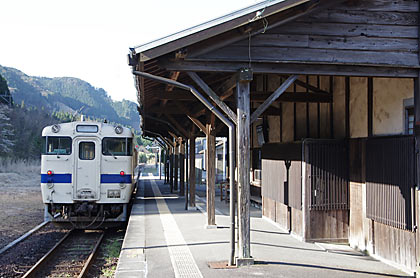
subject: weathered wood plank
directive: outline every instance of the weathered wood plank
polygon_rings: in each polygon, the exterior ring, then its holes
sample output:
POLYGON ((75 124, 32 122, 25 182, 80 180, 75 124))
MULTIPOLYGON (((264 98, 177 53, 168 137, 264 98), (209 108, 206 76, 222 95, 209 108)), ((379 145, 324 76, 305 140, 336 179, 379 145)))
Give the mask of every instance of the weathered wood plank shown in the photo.
POLYGON ((205 126, 203 126, 205 125, 201 123, 200 120, 197 119, 193 117, 189 116, 188 117, 203 133, 207 134, 207 130, 205 126))
POLYGON ((177 138, 176 140, 176 144, 174 158, 174 177, 174 182, 173 189, 174 191, 178 191, 179 172, 179 144, 177 138))
MULTIPOLYGON (((237 154, 238 192, 238 206, 239 228, 239 259, 251 259, 250 240, 250 120, 251 116, 250 109, 250 84, 249 80, 241 80, 239 79, 236 87, 237 107, 238 122, 237 123, 237 154)), ((241 72, 240 76, 243 74, 247 73, 241 72)))
POLYGON ((181 137, 180 144, 179 164, 180 170, 180 185, 179 196, 184 196, 185 194, 185 142, 181 137))
POLYGON ((207 194, 206 193, 207 200, 207 225, 210 226, 216 225, 215 218, 215 177, 216 173, 215 168, 215 136, 212 131, 213 127, 211 124, 207 124, 206 127, 207 150, 206 151, 206 174, 207 194))
POLYGON ((298 22, 337 23, 367 24, 371 24, 392 25, 403 25, 410 26, 408 25, 416 26, 418 23, 418 17, 417 12, 401 12, 393 11, 395 12, 383 11, 351 10, 330 9, 325 11, 311 14, 297 20, 298 22))
POLYGON ((409 269, 415 270, 416 266, 415 251, 414 245, 415 247, 415 234, 410 231, 401 230, 378 222, 374 222, 375 250, 376 255, 386 259, 403 265, 409 269))
MULTIPOLYGON (((390 66, 386 66, 346 64, 322 64, 299 62, 266 62, 258 62, 253 61, 252 66, 254 73, 287 74, 322 75, 358 76, 391 77, 407 77, 412 78, 418 76, 418 70, 414 67, 410 68, 406 67, 403 68, 390 66)), ((188 60, 172 62, 170 61, 161 61, 160 65, 168 70, 172 70, 209 72, 236 72, 240 68, 249 66, 249 61, 219 61, 212 59, 198 59, 196 60, 188 60)))
MULTIPOLYGON (((305 47, 310 48, 358 50, 408 52, 418 52, 419 43, 417 39, 397 38, 380 38, 361 36, 356 36, 346 37, 342 36, 308 35, 280 34, 261 34, 252 39, 252 47, 305 47)), ((244 40, 234 44, 236 46, 243 46, 248 47, 248 40, 244 40)))
POLYGON ((368 1, 354 1, 354 3, 348 2, 339 6, 335 7, 335 9, 350 10, 355 10, 376 11, 400 12, 417 12, 419 8, 418 5, 418 1, 414 0, 388 1, 390 0, 372 0, 368 1))
POLYGON ((195 161, 195 137, 193 134, 190 138, 189 143, 189 161, 190 159, 189 166, 189 206, 191 207, 195 207, 196 203, 195 202, 195 196, 196 182, 195 161))
POLYGON ((226 113, 233 123, 237 123, 237 117, 235 113, 231 110, 229 106, 227 106, 211 88, 194 72, 188 72, 188 74, 201 88, 219 107, 225 113, 226 113))
POLYGON ((282 94, 286 91, 286 89, 299 77, 296 75, 292 75, 294 76, 289 77, 282 85, 265 100, 264 103, 259 106, 256 111, 253 112, 251 116, 251 123, 253 123, 264 111, 282 94))
MULTIPOLYGON (((332 96, 321 93, 312 93, 298 92, 294 93, 290 92, 284 92, 276 101, 285 102, 332 102, 332 96)), ((178 110, 178 112, 173 114, 178 114, 193 115, 188 107, 194 107, 198 101, 194 100, 185 100, 185 105, 181 102, 177 102, 176 105, 167 105, 163 111, 161 111, 159 106, 149 106, 147 112, 150 113, 155 113, 172 114, 167 111, 178 110)), ((261 102, 268 98, 272 92, 265 93, 258 91, 251 91, 251 102, 261 102)), ((163 97, 160 99, 166 99, 170 100, 174 99, 166 94, 162 94, 158 93, 157 95, 163 97)), ((230 97, 226 99, 227 102, 234 101, 234 97, 230 97)), ((177 96, 174 100, 180 100, 177 96)))
MULTIPOLYGON (((388 52, 384 53, 372 51, 359 51, 347 50, 321 49, 295 48, 264 47, 254 47, 250 49, 253 62, 264 62, 268 61, 273 62, 299 62, 353 64, 376 65, 408 66, 414 67, 419 65, 418 56, 416 53, 402 52, 388 52)), ((207 54, 201 58, 223 61, 239 61, 244 62, 248 60, 248 55, 249 51, 248 47, 238 47, 230 46, 215 52, 207 54)))
POLYGON ((380 25, 358 24, 332 23, 317 23, 295 22, 290 24, 280 26, 268 31, 267 34, 290 34, 313 35, 336 36, 352 37, 356 36, 377 37, 402 38, 418 38, 418 31, 417 26, 380 25))
POLYGON ((173 148, 170 148, 169 163, 169 176, 170 190, 171 194, 173 192, 174 180, 174 159, 173 148))

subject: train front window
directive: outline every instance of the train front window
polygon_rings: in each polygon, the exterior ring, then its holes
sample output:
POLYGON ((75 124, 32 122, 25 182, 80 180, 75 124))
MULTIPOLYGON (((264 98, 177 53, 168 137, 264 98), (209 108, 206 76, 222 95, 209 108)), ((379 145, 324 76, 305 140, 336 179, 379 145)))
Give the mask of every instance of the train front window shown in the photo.
POLYGON ((132 154, 132 139, 130 138, 105 138, 103 139, 102 148, 102 153, 103 155, 116 156, 131 156, 132 154))
POLYGON ((79 158, 82 160, 91 160, 95 159, 95 144, 92 142, 80 142, 79 145, 79 158))
POLYGON ((72 139, 69 137, 58 137, 46 136, 48 137, 43 137, 42 144, 43 142, 42 149, 42 154, 51 155, 70 155, 72 151, 72 139))

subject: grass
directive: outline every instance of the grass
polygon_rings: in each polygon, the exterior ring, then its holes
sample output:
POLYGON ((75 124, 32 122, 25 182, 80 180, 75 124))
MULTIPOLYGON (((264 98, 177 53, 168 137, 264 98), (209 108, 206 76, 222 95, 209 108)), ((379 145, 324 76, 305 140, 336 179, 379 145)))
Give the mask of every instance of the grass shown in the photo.
POLYGON ((105 252, 108 257, 113 258, 118 258, 120 253, 122 242, 123 241, 115 240, 108 240, 106 241, 110 243, 106 245, 106 247, 105 252))
POLYGON ((39 173, 40 171, 40 162, 41 161, 32 159, 33 160, 23 159, 16 159, 5 157, 0 157, 0 173, 17 173, 19 174, 23 172, 26 173, 39 173))
POLYGON ((123 240, 123 237, 119 238, 113 238, 105 240, 103 260, 104 259, 105 260, 105 264, 101 271, 103 277, 114 277, 116 269, 116 265, 119 257, 122 245, 123 240))

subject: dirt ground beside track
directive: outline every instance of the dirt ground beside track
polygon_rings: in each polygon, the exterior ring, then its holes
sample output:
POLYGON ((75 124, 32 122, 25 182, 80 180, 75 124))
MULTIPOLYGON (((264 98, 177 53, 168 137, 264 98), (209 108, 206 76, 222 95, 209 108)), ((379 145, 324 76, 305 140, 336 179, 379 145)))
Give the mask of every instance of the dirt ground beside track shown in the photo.
POLYGON ((24 233, 43 221, 43 207, 40 186, 40 177, 39 170, 32 169, 29 171, 24 171, 24 174, 10 173, 0 173, 0 248, 4 246, 24 233))

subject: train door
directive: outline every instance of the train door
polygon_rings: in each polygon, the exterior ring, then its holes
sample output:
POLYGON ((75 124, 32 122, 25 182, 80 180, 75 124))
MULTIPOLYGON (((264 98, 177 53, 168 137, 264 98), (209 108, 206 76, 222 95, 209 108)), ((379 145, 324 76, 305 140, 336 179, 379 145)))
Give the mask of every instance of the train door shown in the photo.
POLYGON ((87 138, 75 138, 74 142, 75 158, 75 175, 73 191, 75 201, 76 200, 83 200, 87 201, 92 200, 99 200, 100 196, 100 179, 101 143, 99 139, 86 137, 87 138))

